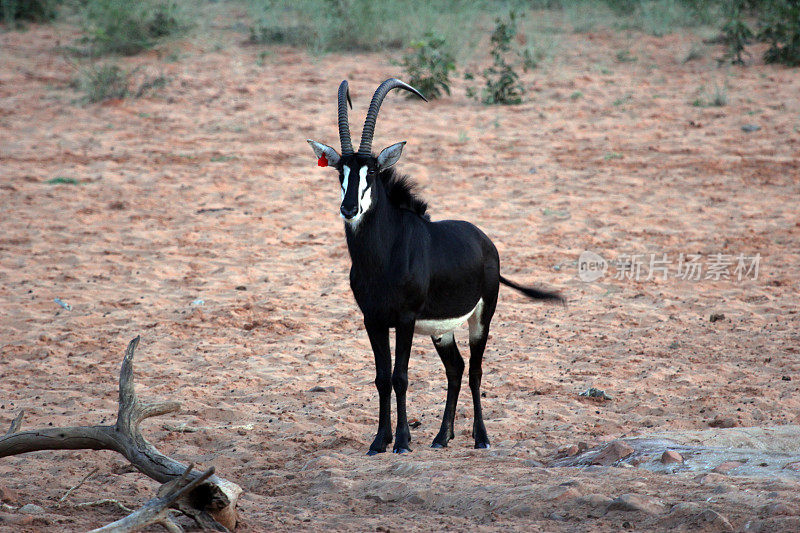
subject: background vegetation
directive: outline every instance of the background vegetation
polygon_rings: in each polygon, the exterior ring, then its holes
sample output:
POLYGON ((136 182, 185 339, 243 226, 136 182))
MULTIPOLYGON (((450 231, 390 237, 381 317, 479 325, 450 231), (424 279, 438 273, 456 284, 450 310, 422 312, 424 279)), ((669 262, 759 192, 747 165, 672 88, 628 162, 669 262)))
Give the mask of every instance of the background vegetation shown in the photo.
MULTIPOLYGON (((707 32, 707 37, 726 46, 720 62, 744 65, 754 59, 748 50, 755 41, 767 43, 762 60, 792 66, 800 65, 800 3, 796 0, 531 0, 527 1, 399 0, 215 0, 233 9, 245 10, 249 17, 243 41, 258 46, 286 45, 305 48, 313 53, 381 51, 401 57, 406 78, 432 98, 449 95, 453 76, 460 71, 471 79, 481 78, 481 87, 468 86, 468 93, 486 104, 514 104, 523 101, 526 90, 519 78, 519 73, 555 56, 560 33, 609 30, 624 32, 638 31, 659 36, 688 27, 707 32), (467 61, 482 65, 477 75, 463 69, 467 61)), ((202 22, 199 7, 213 0, 138 0, 0 0, 2 21, 7 27, 70 18, 83 29, 83 36, 68 48, 78 58, 133 55, 156 47, 202 22)), ((105 59, 102 65, 82 65, 79 84, 87 93, 86 101, 100 101, 108 97, 128 97, 141 92, 120 89, 131 73, 105 59)), ((629 50, 621 50, 616 61, 635 61, 629 50)), ((686 61, 698 58, 696 50, 687 54, 686 61)))

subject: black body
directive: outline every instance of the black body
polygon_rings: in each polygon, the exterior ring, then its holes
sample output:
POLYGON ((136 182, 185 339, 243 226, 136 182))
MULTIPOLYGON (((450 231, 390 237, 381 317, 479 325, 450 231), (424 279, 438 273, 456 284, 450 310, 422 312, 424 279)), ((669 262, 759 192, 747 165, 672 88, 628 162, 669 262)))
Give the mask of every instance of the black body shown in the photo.
POLYGON ((350 286, 363 315, 376 363, 376 384, 380 400, 378 432, 367 454, 383 453, 393 438, 390 420, 391 390, 395 391, 397 403, 397 423, 393 451, 400 453, 409 451, 410 435, 406 411, 409 358, 414 332, 429 334, 446 370, 448 389, 442 425, 433 442, 432 447, 445 447, 454 435, 454 415, 465 365, 456 345, 453 330, 466 320, 469 324, 469 381, 474 407, 473 434, 476 448, 488 448, 489 442, 482 416, 480 389, 482 374, 482 360, 501 282, 532 298, 564 302, 558 294, 520 286, 502 277, 499 272, 499 257, 495 246, 483 232, 469 222, 449 220, 432 222, 427 214, 427 204, 414 193, 413 184, 392 168, 401 155, 404 142, 387 147, 376 157, 370 150, 376 121, 382 101, 391 90, 401 88, 425 99, 415 88, 393 78, 385 81, 376 90, 369 107, 358 152, 353 151, 346 108, 350 100, 347 80, 340 84, 338 95, 338 121, 342 155, 328 145, 308 140, 321 166, 333 166, 338 171, 342 192, 341 214, 345 221, 345 232, 351 260, 350 286), (394 327, 396 333, 395 361, 393 369, 388 332, 394 327))
MULTIPOLYGON (((407 179, 397 177, 393 168, 372 175, 372 204, 355 229, 344 225, 351 260, 350 285, 357 303, 362 312, 376 361, 376 385, 380 398, 379 428, 369 454, 383 452, 392 440, 390 417, 390 396, 393 387, 397 401, 397 423, 394 452, 410 451, 410 438, 405 401, 408 380, 407 371, 415 325, 421 320, 461 317, 471 312, 479 300, 483 301, 481 312, 474 320, 479 327, 470 326, 469 384, 474 406, 473 436, 476 448, 487 448, 489 442, 482 416, 480 392, 483 355, 497 301, 500 281, 534 298, 561 301, 557 294, 521 287, 499 276, 499 254, 490 239, 470 222, 450 220, 431 222, 426 213, 426 205, 415 196, 407 179), (389 340, 389 328, 396 329, 395 364, 392 370, 389 340)), ((433 441, 432 447, 445 447, 454 434, 453 424, 457 399, 465 366, 451 333, 430 336, 445 367, 448 381, 447 401, 441 429, 433 441)), ((341 163, 357 166, 344 156, 341 163)))

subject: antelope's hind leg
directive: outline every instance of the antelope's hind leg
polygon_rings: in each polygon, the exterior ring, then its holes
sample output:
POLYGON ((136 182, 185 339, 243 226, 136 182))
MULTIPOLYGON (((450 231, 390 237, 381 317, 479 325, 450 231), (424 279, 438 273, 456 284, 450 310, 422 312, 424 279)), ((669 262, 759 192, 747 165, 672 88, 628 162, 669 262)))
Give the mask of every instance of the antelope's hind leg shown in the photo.
POLYGON ((432 336, 433 343, 445 367, 447 379, 447 398, 441 428, 430 447, 434 448, 444 448, 454 436, 454 420, 457 401, 460 390, 463 373, 465 365, 456 345, 453 332, 449 332, 439 337, 432 336))
POLYGON ((488 304, 484 302, 480 304, 469 320, 469 342, 470 350, 469 373, 469 384, 472 395, 474 410, 473 428, 472 435, 475 441, 475 448, 490 448, 489 439, 483 420, 480 389, 482 377, 482 361, 489 333, 489 328, 497 298, 488 304))

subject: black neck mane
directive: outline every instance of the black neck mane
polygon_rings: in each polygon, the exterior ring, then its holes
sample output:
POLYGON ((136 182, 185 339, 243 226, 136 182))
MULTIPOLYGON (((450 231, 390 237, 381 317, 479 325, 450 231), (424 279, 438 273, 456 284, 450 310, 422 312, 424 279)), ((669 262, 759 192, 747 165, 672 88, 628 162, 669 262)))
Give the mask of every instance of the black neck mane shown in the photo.
POLYGON ((430 220, 430 216, 427 213, 428 204, 416 193, 417 186, 408 176, 397 173, 394 168, 391 168, 380 171, 378 176, 386 192, 387 197, 391 205, 401 209, 405 209, 414 213, 426 220, 430 220))

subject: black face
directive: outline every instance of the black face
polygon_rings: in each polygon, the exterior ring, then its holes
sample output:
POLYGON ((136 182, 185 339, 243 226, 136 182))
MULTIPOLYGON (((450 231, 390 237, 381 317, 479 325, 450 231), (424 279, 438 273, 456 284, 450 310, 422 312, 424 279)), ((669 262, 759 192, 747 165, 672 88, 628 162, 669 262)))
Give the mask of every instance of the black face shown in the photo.
POLYGON ((357 154, 343 155, 337 165, 342 193, 342 200, 340 211, 343 218, 349 222, 356 222, 370 207, 372 203, 372 190, 378 163, 375 158, 357 154))

